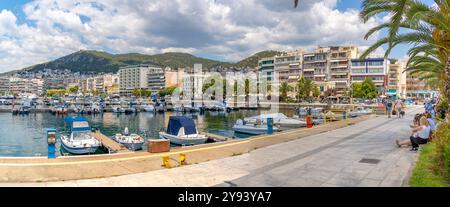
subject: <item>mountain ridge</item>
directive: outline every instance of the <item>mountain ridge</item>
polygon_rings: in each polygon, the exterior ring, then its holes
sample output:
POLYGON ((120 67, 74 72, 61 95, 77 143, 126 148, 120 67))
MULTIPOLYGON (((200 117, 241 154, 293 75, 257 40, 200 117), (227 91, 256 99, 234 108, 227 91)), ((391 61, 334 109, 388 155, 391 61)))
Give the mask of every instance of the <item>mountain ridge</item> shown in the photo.
POLYGON ((196 63, 201 63, 205 68, 220 67, 236 67, 243 68, 247 67, 256 68, 258 65, 258 60, 262 58, 273 56, 282 52, 269 50, 263 51, 253 54, 253 55, 235 63, 219 61, 195 56, 189 53, 173 52, 164 53, 160 54, 148 55, 137 53, 114 54, 103 51, 91 50, 81 50, 76 52, 56 59, 51 61, 31 66, 18 70, 7 72, 2 74, 16 73, 23 71, 28 71, 33 72, 40 71, 44 69, 67 69, 73 72, 117 72, 120 67, 124 66, 140 64, 151 64, 163 67, 180 68, 191 67, 196 63))

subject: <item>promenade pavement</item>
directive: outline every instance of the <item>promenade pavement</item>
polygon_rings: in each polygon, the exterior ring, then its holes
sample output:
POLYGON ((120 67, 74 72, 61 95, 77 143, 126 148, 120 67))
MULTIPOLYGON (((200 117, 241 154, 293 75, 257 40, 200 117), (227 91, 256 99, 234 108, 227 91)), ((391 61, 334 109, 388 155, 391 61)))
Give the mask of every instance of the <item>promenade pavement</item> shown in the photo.
POLYGON ((182 167, 114 177, 56 182, 30 183, 0 183, 0 186, 119 186, 210 186, 228 187, 265 186, 300 187, 306 186, 331 187, 348 187, 391 186, 395 187, 407 186, 409 175, 418 156, 417 152, 410 152, 408 148, 397 148, 393 142, 397 139, 409 139, 410 131, 409 125, 414 115, 423 110, 416 108, 408 110, 406 116, 402 119, 393 118, 389 119, 385 116, 376 117, 348 127, 258 149, 245 154, 182 167))

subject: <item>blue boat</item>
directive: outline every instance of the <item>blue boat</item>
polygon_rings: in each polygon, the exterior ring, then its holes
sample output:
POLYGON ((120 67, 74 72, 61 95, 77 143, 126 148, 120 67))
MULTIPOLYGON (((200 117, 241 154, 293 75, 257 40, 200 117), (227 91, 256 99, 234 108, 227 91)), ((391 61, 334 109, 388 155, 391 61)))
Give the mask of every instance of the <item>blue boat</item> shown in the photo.
POLYGON ((71 154, 77 155, 88 154, 94 154, 100 146, 100 142, 98 140, 91 136, 91 129, 89 125, 88 120, 84 117, 79 116, 77 117, 68 117, 63 120, 71 127, 71 132, 70 136, 61 135, 60 140, 61 138, 62 147, 71 154))
POLYGON ((192 118, 188 117, 178 116, 171 116, 170 118, 168 127, 166 132, 160 132, 159 135, 161 139, 169 139, 171 143, 178 145, 192 145, 203 144, 207 142, 208 136, 198 133, 195 123, 192 118))

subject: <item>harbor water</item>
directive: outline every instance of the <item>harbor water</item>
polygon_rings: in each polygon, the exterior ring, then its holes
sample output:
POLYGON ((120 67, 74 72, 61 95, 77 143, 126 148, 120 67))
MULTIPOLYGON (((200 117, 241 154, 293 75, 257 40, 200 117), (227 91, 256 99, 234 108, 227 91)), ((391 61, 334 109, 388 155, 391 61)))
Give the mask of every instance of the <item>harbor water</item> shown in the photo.
MULTIPOLYGON (((165 129, 167 126, 170 116, 177 115, 190 116, 194 118, 199 132, 206 132, 239 139, 248 137, 249 135, 235 134, 232 128, 237 119, 241 119, 252 116, 259 115, 262 111, 252 110, 240 111, 228 113, 222 112, 206 112, 202 115, 198 114, 184 114, 172 112, 158 113, 140 113, 128 115, 122 114, 106 113, 99 115, 84 115, 88 119, 91 126, 97 128, 104 134, 110 137, 123 131, 125 127, 129 128, 130 133, 146 134, 148 139, 154 139, 158 138, 158 132, 165 129)), ((69 134, 68 128, 64 124, 64 117, 50 114, 51 113, 32 113, 28 115, 24 115, 14 116, 10 113, 0 113, 0 157, 22 157, 47 156, 46 128, 56 128, 59 134, 69 134)), ((58 155, 65 154, 60 150, 60 144, 58 139, 57 147, 58 155)), ((286 116, 290 111, 286 111, 286 116)))

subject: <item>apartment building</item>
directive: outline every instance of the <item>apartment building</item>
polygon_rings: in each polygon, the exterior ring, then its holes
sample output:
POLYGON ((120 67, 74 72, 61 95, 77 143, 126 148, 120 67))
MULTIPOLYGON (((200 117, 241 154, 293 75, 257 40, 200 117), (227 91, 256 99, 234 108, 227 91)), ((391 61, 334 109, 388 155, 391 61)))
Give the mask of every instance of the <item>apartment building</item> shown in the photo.
POLYGON ((258 62, 258 71, 263 79, 265 79, 270 82, 271 80, 272 82, 273 77, 272 77, 275 70, 275 62, 274 57, 270 57, 266 58, 261 58, 258 62))
POLYGON ((358 51, 357 47, 351 46, 336 46, 338 47, 318 48, 318 50, 323 49, 329 52, 329 81, 333 83, 336 90, 337 96, 344 96, 349 89, 350 85, 350 77, 351 59, 357 59, 358 51))
POLYGON ((0 95, 4 95, 9 94, 9 90, 10 82, 8 77, 0 77, 0 95))
POLYGON ((364 60, 358 59, 351 59, 351 83, 363 82, 367 78, 371 78, 377 87, 380 94, 386 94, 386 91, 388 83, 388 63, 387 59, 381 58, 369 58, 364 60))
POLYGON ((437 96, 437 92, 431 88, 427 84, 425 80, 420 80, 418 76, 409 72, 406 72, 406 98, 409 98, 422 100, 428 98, 432 98, 437 96))
POLYGON ((388 75, 387 91, 386 95, 390 97, 406 98, 406 73, 404 72, 406 63, 402 61, 395 61, 393 60, 389 62, 388 67, 388 75))
POLYGON ((165 76, 165 72, 162 68, 158 67, 151 67, 148 74, 148 87, 152 92, 152 94, 155 94, 159 92, 159 90, 163 89, 164 88, 166 83, 165 76))
POLYGON ((305 53, 301 50, 295 50, 297 51, 293 51, 281 54, 274 57, 274 71, 278 72, 280 80, 280 82, 287 82, 293 84, 295 84, 302 75, 303 59, 303 53, 305 53))
POLYGON ((322 93, 327 90, 335 87, 328 81, 330 78, 329 74, 330 64, 330 48, 325 48, 319 47, 312 53, 308 53, 304 54, 303 61, 303 77, 308 78, 314 81, 319 87, 322 93))
POLYGON ((0 78, 0 83, 1 85, 0 89, 0 93, 14 95, 18 95, 24 93, 28 93, 38 95, 42 95, 44 91, 44 81, 40 79, 28 79, 13 77, 11 78, 0 78))
POLYGON ((142 65, 136 65, 132 66, 122 67, 119 70, 119 75, 120 83, 119 90, 121 94, 127 94, 125 95, 131 94, 131 92, 135 89, 148 89, 148 75, 150 71, 155 66, 140 64, 142 65))

